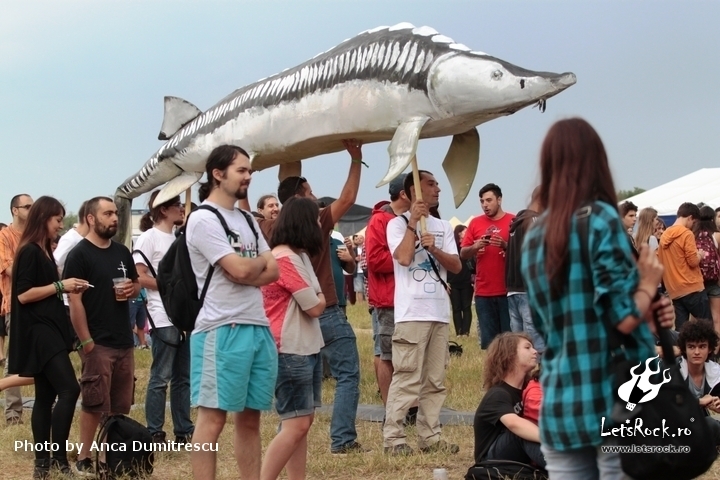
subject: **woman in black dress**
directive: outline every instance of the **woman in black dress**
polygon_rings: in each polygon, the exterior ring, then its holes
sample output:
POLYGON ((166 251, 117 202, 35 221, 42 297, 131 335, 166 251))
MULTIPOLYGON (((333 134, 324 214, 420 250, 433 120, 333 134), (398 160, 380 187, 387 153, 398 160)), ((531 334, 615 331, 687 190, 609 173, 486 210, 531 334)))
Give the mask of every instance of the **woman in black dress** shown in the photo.
POLYGON ((21 238, 13 265, 12 280, 11 336, 9 346, 9 373, 34 378, 36 396, 31 419, 34 443, 52 446, 52 461, 50 449, 35 450, 34 478, 46 478, 49 474, 51 466, 64 474, 70 474, 66 452, 66 445, 80 389, 69 356, 72 346, 73 336, 72 327, 64 307, 62 293, 80 293, 89 287, 86 281, 73 278, 60 281, 57 268, 51 249, 51 243, 63 226, 64 208, 59 201, 51 197, 43 196, 36 201, 29 212, 26 226, 21 238))

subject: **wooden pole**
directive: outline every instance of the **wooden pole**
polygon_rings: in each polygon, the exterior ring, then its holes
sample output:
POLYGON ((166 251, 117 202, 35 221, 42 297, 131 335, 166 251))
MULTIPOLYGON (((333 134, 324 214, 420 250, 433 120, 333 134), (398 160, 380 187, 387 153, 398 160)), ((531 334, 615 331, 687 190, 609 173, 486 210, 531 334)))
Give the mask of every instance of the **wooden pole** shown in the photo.
MULTIPOLYGON (((422 199, 422 192, 420 182, 420 176, 416 156, 414 155, 411 161, 414 188, 415 192, 415 196, 416 200, 422 199)), ((426 231, 426 217, 420 217, 420 233, 422 236, 426 231)))

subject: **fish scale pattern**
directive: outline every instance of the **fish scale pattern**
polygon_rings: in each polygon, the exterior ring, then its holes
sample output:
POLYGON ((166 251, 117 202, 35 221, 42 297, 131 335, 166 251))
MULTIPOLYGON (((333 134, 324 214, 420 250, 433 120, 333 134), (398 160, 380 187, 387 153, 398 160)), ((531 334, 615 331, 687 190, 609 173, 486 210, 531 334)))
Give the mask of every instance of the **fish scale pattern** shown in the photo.
POLYGON ((286 102, 297 101, 308 95, 331 89, 338 85, 357 80, 371 80, 398 84, 427 93, 427 76, 434 59, 452 52, 486 56, 481 52, 475 52, 428 27, 417 27, 406 23, 390 27, 380 27, 360 34, 319 55, 300 65, 236 90, 179 130, 145 165, 136 176, 120 188, 128 193, 142 185, 158 166, 162 159, 171 157, 187 148, 192 138, 200 134, 208 134, 242 112, 254 108, 268 108, 286 102))

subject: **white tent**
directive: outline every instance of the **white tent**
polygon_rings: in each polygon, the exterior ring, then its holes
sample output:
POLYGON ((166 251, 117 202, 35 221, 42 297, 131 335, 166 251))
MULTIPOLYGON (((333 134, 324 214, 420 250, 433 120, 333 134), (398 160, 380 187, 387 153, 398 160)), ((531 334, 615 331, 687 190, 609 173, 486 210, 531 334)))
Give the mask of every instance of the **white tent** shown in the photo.
POLYGON ((646 207, 652 207, 657 210, 659 216, 675 216, 680 205, 685 202, 698 203, 702 202, 714 208, 720 207, 720 168, 704 168, 672 181, 627 199, 636 205, 641 210, 646 207))

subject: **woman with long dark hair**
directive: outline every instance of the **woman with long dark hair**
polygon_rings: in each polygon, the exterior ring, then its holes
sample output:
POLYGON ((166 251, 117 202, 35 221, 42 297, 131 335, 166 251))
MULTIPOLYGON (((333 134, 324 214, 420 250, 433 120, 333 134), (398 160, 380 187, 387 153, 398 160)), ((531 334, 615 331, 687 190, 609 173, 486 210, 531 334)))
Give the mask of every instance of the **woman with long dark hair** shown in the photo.
MULTIPOLYGON (((474 270, 471 265, 471 260, 462 261, 462 269, 458 274, 448 273, 448 278, 447 282, 450 286, 450 297, 452 308, 453 320, 456 336, 469 335, 472 321, 472 303, 474 288, 471 278, 474 270)), ((454 229, 454 235, 458 250, 459 252, 462 239, 467 228, 465 225, 459 224, 454 229)))
POLYGON ((32 428, 34 444, 53 445, 52 460, 49 449, 35 450, 34 479, 47 478, 52 467, 64 474, 71 474, 67 459, 66 445, 80 388, 68 354, 72 349, 73 331, 63 303, 63 293, 78 293, 88 289, 88 283, 84 280, 73 278, 60 280, 50 245, 62 228, 65 211, 61 203, 52 197, 44 196, 36 200, 29 212, 26 226, 23 232, 13 266, 12 281, 11 337, 9 347, 9 373, 17 374, 21 377, 33 377, 35 385, 35 401, 32 413, 32 428))
POLYGON ((261 470, 261 480, 276 479, 285 467, 289 478, 295 480, 305 478, 307 454, 307 434, 313 422, 315 408, 321 406, 322 364, 320 350, 324 345, 323 338, 318 318, 325 308, 325 299, 310 261, 310 256, 319 254, 323 243, 330 240, 322 235, 319 220, 319 209, 315 201, 308 198, 292 197, 284 203, 269 243, 280 270, 279 280, 262 287, 264 305, 278 350, 278 373, 275 393, 276 410, 282 422, 280 431, 267 448, 261 470))
POLYGON ((674 319, 674 310, 666 298, 653 302, 664 269, 646 245, 641 245, 637 264, 633 259, 630 242, 618 212, 616 195, 604 146, 596 131, 585 120, 574 118, 557 122, 550 129, 541 148, 540 165, 541 181, 539 197, 542 214, 527 234, 522 257, 522 271, 536 324, 544 334, 546 343, 541 382, 544 393, 540 426, 541 445, 551 479, 624 479, 619 454, 602 452, 599 447, 605 439, 601 435, 601 418, 609 418, 614 400, 612 363, 604 319, 608 319, 619 332, 627 336, 625 354, 629 361, 636 362, 655 356, 652 313, 657 312, 662 327, 671 327, 674 319), (583 238, 578 229, 579 217, 587 217, 587 238, 583 238))
POLYGON ((709 301, 713 324, 716 332, 720 333, 720 255, 718 248, 720 244, 720 233, 715 222, 715 210, 706 205, 700 208, 700 216, 698 221, 694 225, 692 229, 696 239, 696 243, 698 250, 702 250, 706 253, 700 263, 700 269, 703 274, 704 285, 709 301))

